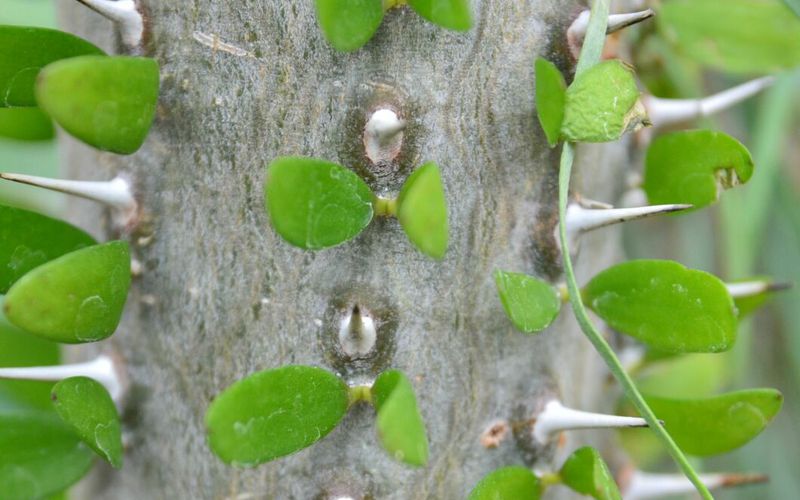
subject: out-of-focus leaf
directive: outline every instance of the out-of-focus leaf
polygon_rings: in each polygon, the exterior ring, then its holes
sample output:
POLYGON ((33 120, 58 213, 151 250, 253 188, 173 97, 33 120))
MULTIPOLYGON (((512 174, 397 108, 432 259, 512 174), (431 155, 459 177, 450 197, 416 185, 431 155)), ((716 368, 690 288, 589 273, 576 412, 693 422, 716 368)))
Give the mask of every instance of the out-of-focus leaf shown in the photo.
POLYGON ((553 63, 542 58, 537 58, 535 65, 536 82, 535 99, 539 121, 551 146, 555 146, 559 142, 564 118, 566 97, 566 85, 563 75, 553 63))
POLYGON ((559 313, 561 305, 561 301, 557 292, 550 284, 523 274, 498 271, 494 274, 499 296, 507 315, 518 330, 527 333, 540 332, 549 326, 559 313))
POLYGON ((428 442, 424 422, 419 412, 412 385, 404 374, 395 370, 390 370, 382 373, 375 381, 371 389, 373 400, 377 413, 377 425, 378 435, 382 445, 395 459, 417 466, 423 466, 427 464, 428 458, 428 442))
POLYGON ((605 462, 597 451, 590 447, 584 447, 575 451, 567 460, 561 468, 560 475, 565 485, 580 494, 590 496, 598 500, 621 500, 619 489, 605 462))
POLYGON ((637 378, 636 382, 641 392, 646 393, 652 396, 669 397, 676 395, 686 398, 701 398, 716 394, 726 386, 730 377, 725 357, 717 355, 703 354, 687 354, 666 359, 648 365, 637 378))
POLYGON ((0 108, 0 137, 5 137, 16 140, 35 141, 51 140, 54 136, 54 130, 52 122, 49 117, 38 108, 28 107, 24 108, 0 108))
POLYGON ((519 466, 511 466, 499 469, 485 476, 474 488, 469 495, 468 500, 540 500, 542 492, 542 487, 539 480, 529 469, 519 466))
POLYGON ((342 51, 353 51, 358 49, 369 41, 381 24, 384 13, 382 0, 315 0, 318 20, 324 34, 333 47, 342 51))
POLYGON ((431 257, 442 260, 447 250, 449 235, 446 200, 439 169, 435 163, 429 162, 419 168, 409 176, 402 188, 397 201, 397 216, 410 241, 422 252, 431 257))
POLYGON ((466 31, 470 29, 472 25, 472 19, 468 0, 408 0, 408 4, 421 16, 438 25, 448 29, 459 31, 466 31))

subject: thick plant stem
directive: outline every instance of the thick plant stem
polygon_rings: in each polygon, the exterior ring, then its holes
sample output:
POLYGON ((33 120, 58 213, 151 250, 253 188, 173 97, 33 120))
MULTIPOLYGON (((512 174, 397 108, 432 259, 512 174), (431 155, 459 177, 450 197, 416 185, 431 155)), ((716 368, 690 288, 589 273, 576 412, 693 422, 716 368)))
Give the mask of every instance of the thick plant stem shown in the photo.
MULTIPOLYGON (((711 494, 676 443, 660 423, 627 373, 613 350, 592 323, 584 306, 574 271, 568 246, 569 242, 566 225, 566 216, 569 198, 569 189, 575 150, 574 144, 565 143, 563 147, 559 175, 559 235, 562 251, 565 275, 571 304, 576 318, 582 330, 606 363, 610 371, 623 388, 625 394, 663 443, 687 477, 695 486, 704 499, 714 499, 711 494)), ((596 0, 593 6, 590 22, 582 52, 577 65, 576 77, 599 62, 605 38, 606 27, 609 11, 609 0, 596 0)))

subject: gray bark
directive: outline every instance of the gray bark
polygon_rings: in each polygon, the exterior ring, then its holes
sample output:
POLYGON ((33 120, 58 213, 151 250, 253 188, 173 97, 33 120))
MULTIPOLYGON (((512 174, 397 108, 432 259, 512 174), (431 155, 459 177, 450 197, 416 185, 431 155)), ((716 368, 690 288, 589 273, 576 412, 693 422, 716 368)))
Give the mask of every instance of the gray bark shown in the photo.
MULTIPOLYGON (((181 498, 323 498, 460 499, 487 472, 504 465, 538 462, 555 467, 576 446, 605 439, 603 433, 574 433, 562 446, 536 450, 522 432, 491 451, 480 446, 479 436, 494 419, 527 420, 552 396, 581 409, 609 410, 616 395, 606 388, 606 371, 566 310, 544 334, 532 337, 515 332, 503 313, 492 279, 495 268, 524 272, 559 281, 560 256, 554 240, 558 151, 548 148, 535 116, 533 61, 538 54, 555 60, 569 72, 564 33, 581 6, 574 0, 472 0, 477 25, 467 34, 454 34, 422 20, 407 7, 391 11, 373 41, 355 54, 332 51, 317 28, 312 1, 148 0, 150 37, 146 53, 158 59, 163 71, 157 123, 143 149, 129 158, 99 153, 70 141, 64 150, 71 178, 107 180, 120 171, 131 177, 150 222, 130 241, 145 272, 134 282, 121 328, 105 345, 83 347, 73 354, 83 359, 98 350, 115 350, 124 360, 132 389, 123 418, 131 442, 121 472, 99 468, 85 488, 92 498, 134 499, 181 498), (335 369, 351 381, 367 380, 386 368, 400 368, 412 378, 429 433, 432 460, 425 469, 413 469, 391 460, 376 442, 373 410, 356 406, 338 428, 316 446, 252 470, 233 470, 212 455, 205 441, 204 414, 213 396, 249 373, 287 364, 310 364, 335 369), (376 220, 358 239, 333 249, 311 253, 291 247, 273 232, 263 207, 264 168, 273 157, 287 154, 317 156, 351 166, 379 192, 393 193, 412 170, 425 161, 436 161, 442 169, 450 212, 451 246, 443 263, 430 260, 411 247, 396 220, 376 220), (410 122, 399 161, 389 165, 371 166, 363 152, 362 130, 370 110, 382 104, 393 106, 410 122), (366 362, 350 363, 338 354, 335 339, 339 318, 354 303, 375 314, 379 322, 379 354, 366 362), (197 41, 199 33, 227 43, 214 48, 197 41)), ((621 149, 594 147, 581 150, 576 191, 607 202, 615 199, 626 160, 621 149)), ((65 28, 111 48, 112 25, 76 3, 63 1, 61 12, 65 28)), ((615 259, 618 251, 613 229, 585 238, 577 267, 584 280, 615 259)), ((68 214, 85 227, 105 231, 100 207, 75 201, 68 214)))

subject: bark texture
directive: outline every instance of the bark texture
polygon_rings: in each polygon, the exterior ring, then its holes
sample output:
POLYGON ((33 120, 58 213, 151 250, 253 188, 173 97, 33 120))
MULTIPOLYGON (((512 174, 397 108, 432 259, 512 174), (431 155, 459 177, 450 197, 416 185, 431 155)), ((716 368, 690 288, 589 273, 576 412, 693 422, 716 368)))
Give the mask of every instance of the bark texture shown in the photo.
MULTIPOLYGON (((480 445, 479 436, 494 419, 526 420, 552 396, 582 409, 609 410, 615 395, 606 388, 606 372, 566 309, 551 328, 535 338, 515 332, 504 315, 491 276, 499 268, 560 280, 560 256, 554 240, 558 151, 548 148, 535 117, 533 60, 540 54, 568 68, 564 32, 582 5, 574 0, 472 0, 476 26, 466 35, 449 32, 424 21, 407 7, 390 11, 373 41, 355 54, 338 54, 322 39, 311 0, 147 0, 149 35, 146 52, 162 64, 161 98, 156 125, 142 150, 129 158, 99 153, 70 141, 64 147, 68 176, 81 179, 106 179, 123 172, 133 180, 153 234, 131 236, 133 252, 145 270, 133 285, 121 330, 107 343, 74 351, 74 357, 87 357, 97 350, 115 350, 123 359, 132 385, 124 419, 130 442, 122 472, 98 469, 85 488, 94 499, 311 498, 461 499, 482 476, 498 466, 525 463, 559 464, 568 451, 602 434, 574 433, 559 447, 535 450, 521 432, 490 451, 480 445), (295 455, 251 470, 230 469, 209 452, 204 433, 204 414, 212 398, 231 383, 253 372, 287 364, 312 364, 336 370, 352 382, 367 380, 386 368, 400 368, 413 379, 429 434, 432 461, 425 469, 413 469, 392 461, 376 442, 373 410, 357 406, 325 440, 295 455), (413 168, 431 159, 441 166, 449 207, 451 245, 445 261, 434 262, 412 248, 396 220, 377 220, 355 241, 327 251, 307 252, 291 247, 273 232, 263 207, 264 168, 276 155, 309 154, 353 167, 378 192, 394 193, 413 168), (395 109, 410 123, 398 161, 372 166, 363 154, 362 130, 370 111, 384 104, 395 109), (379 321, 377 355, 352 363, 340 355, 335 339, 341 316, 356 303, 379 321)), ((576 192, 609 202, 616 198, 626 162, 623 150, 606 147, 582 148, 576 192)), ((76 3, 62 1, 61 12, 65 28, 113 49, 112 25, 76 3)), ((584 239, 577 267, 584 280, 609 264, 618 255, 613 229, 584 239)), ((68 215, 84 227, 105 234, 104 215, 98 206, 74 201, 68 215)))

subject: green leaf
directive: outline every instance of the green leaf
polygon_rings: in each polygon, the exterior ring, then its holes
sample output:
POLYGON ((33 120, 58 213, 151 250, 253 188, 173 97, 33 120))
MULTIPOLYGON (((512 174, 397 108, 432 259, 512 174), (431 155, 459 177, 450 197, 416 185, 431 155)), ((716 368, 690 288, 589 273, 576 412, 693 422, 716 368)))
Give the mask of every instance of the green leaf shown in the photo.
POLYGON ((92 466, 93 454, 53 412, 27 411, 0 411, 0 483, 3 497, 11 499, 34 499, 57 493, 75 483, 87 473, 92 466))
POLYGON ((6 293, 12 284, 32 269, 67 253, 97 244, 93 238, 81 230, 64 222, 29 211, 0 205, 0 294, 6 293))
POLYGON ((382 373, 375 381, 371 389, 373 400, 377 413, 377 425, 378 435, 383 448, 396 459, 415 466, 423 466, 427 464, 429 451, 427 437, 424 422, 418 410, 416 399, 411 383, 403 373, 395 370, 391 370, 382 373))
POLYGON ((90 54, 103 55, 103 51, 92 44, 70 34, 55 30, 42 28, 15 26, 0 26, 0 106, 37 106, 34 94, 34 84, 41 68, 57 60, 90 54))
POLYGON ((132 154, 141 147, 149 131, 155 115, 159 91, 159 66, 154 59, 139 57, 122 57, 82 56, 56 62, 49 65, 42 70, 36 84, 36 97, 39 104, 57 123, 73 136, 98 149, 121 154, 132 154))
POLYGON ((499 296, 507 315, 517 329, 525 333, 533 333, 542 331, 549 326, 559 313, 561 305, 561 301, 557 292, 550 284, 524 274, 496 271, 495 280, 499 296))
POLYGON ((718 352, 730 349, 735 341, 737 323, 734 305, 724 283, 714 276, 702 271, 688 269, 675 261, 635 260, 612 267, 602 272, 590 281, 583 291, 584 299, 589 307, 614 328, 641 341, 654 348, 668 352, 718 352))
POLYGON ((794 13, 799 17, 800 17, 800 0, 784 0, 784 3, 791 8, 794 13))
POLYGON ((98 454, 115 468, 120 468, 122 464, 123 451, 121 435, 121 426, 119 416, 113 400, 102 384, 88 377, 72 377, 63 380, 56 384, 52 391, 52 399, 57 412, 63 421, 75 430, 78 436, 98 454))
POLYGON ((127 242, 116 241, 82 249, 65 255, 40 266, 26 274, 13 285, 6 296, 3 312, 11 323, 27 332, 52 340, 64 343, 78 343, 99 341, 113 334, 120 320, 130 284, 130 256, 127 242))
POLYGON ((0 108, 0 137, 4 137, 17 140, 34 141, 49 140, 54 137, 54 130, 51 119, 38 108, 0 108))
POLYGON ((637 385, 643 393, 653 396, 665 397, 679 394, 683 397, 699 398, 718 393, 730 382, 729 361, 723 356, 704 354, 688 354, 665 359, 651 364, 644 369, 636 381, 637 385))
POLYGON ((748 181, 752 176, 754 167, 752 158, 746 147, 735 139, 721 132, 706 130, 694 130, 677 132, 663 135, 654 140, 648 150, 645 164, 644 187, 650 203, 655 204, 683 203, 693 205, 695 209, 709 205, 717 201, 722 190, 731 188, 748 181))
POLYGON ((448 245, 449 231, 448 227, 447 206, 439 168, 435 163, 429 162, 420 167, 408 177, 402 188, 397 201, 397 216, 410 241, 423 253, 436 259, 442 259, 445 255, 448 245))
POLYGON ((614 60, 603 62, 593 67, 577 78, 567 90, 561 135, 570 142, 605 142, 617 140, 626 132, 638 130, 646 121, 646 113, 640 98, 640 94, 635 82, 633 69, 621 61, 614 60))
POLYGON ((617 485, 605 462, 597 451, 590 447, 583 447, 574 452, 567 460, 562 467, 560 475, 565 485, 578 493, 592 497, 598 500, 620 500, 621 496, 617 485))
POLYGON ((233 384, 216 397, 208 409, 206 416, 209 444, 214 453, 227 463, 242 467, 251 467, 296 452, 313 444, 327 435, 341 420, 347 411, 349 403, 348 388, 342 380, 333 374, 320 368, 301 366, 287 366, 276 369, 258 372, 233 384))
POLYGON ((408 0, 408 4, 421 16, 434 23, 445 28, 457 31, 468 31, 472 26, 472 19, 468 0, 408 0))
POLYGON ((353 51, 359 49, 371 39, 381 23, 384 15, 382 0, 315 0, 319 25, 328 41, 337 49, 341 51, 353 51))
POLYGON ((773 389, 755 389, 733 392, 714 397, 690 400, 679 400, 648 396, 647 401, 658 417, 664 420, 667 430, 679 446, 688 454, 699 456, 708 456, 724 453, 742 446, 761 433, 781 408, 783 399, 781 393, 773 389))
POLYGON ((800 65, 800 20, 781 0, 671 0, 661 3, 656 19, 660 33, 684 54, 707 66, 727 72, 742 73, 773 73, 800 65))
POLYGON ((567 87, 563 76, 554 63, 538 57, 535 64, 536 83, 535 96, 536 105, 539 121, 551 146, 555 146, 559 142, 561 134, 561 129, 564 119, 567 87))
POLYGON ((483 478, 470 493, 468 500, 537 500, 541 498, 542 488, 538 478, 527 468, 520 466, 511 466, 496 470, 483 478))

